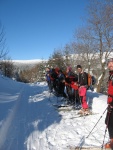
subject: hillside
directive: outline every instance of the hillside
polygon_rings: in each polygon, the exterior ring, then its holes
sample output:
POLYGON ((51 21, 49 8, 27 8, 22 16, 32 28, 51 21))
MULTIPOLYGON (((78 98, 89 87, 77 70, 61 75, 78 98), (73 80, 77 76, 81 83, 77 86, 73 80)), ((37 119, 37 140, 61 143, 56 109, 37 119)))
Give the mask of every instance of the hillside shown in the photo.
POLYGON ((12 61, 15 67, 21 69, 19 70, 23 70, 27 68, 28 69, 29 69, 40 63, 47 61, 48 60, 34 59, 32 60, 14 60, 12 61))

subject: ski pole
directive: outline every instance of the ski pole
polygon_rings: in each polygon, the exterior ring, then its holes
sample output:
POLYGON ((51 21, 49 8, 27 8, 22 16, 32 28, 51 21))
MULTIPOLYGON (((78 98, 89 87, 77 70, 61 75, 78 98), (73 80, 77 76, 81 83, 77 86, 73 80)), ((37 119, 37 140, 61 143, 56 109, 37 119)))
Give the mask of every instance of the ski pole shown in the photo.
POLYGON ((108 115, 107 122, 106 126, 105 131, 103 142, 101 148, 102 149, 103 149, 105 138, 108 126, 110 117, 111 112, 109 110, 108 115))
POLYGON ((74 98, 75 102, 74 106, 75 104, 75 110, 76 108, 77 103, 76 100, 77 100, 76 95, 76 90, 74 90, 74 98))
POLYGON ((51 93, 50 91, 49 100, 50 102, 51 93))
POLYGON ((86 138, 90 137, 89 136, 92 132, 102 117, 105 112, 106 112, 107 108, 106 108, 103 113, 100 117, 97 122, 92 129, 89 134, 86 138))
POLYGON ((58 95, 57 97, 57 105, 58 103, 58 95))

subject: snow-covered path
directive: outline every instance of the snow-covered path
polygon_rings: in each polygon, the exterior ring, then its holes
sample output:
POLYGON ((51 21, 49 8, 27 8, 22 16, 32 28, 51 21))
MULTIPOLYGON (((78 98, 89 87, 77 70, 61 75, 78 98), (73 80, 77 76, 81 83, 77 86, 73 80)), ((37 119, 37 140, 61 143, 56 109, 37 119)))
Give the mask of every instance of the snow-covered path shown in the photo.
MULTIPOLYGON (((9 83, 6 90, 4 86, 0 91, 5 91, 0 96, 0 114, 1 112, 0 121, 0 150, 69 150, 81 144, 86 147, 89 146, 101 146, 104 138, 105 126, 104 122, 106 112, 103 116, 104 109, 107 107, 106 102, 106 96, 92 92, 88 92, 88 99, 92 106, 93 112, 98 113, 91 116, 76 118, 77 111, 73 110, 69 111, 59 111, 51 104, 55 104, 61 100, 61 98, 57 98, 53 95, 48 92, 47 85, 43 83, 35 84, 23 84, 9 83), (88 138, 86 138, 98 120, 102 115, 102 117, 97 125, 92 132, 88 138), (12 84, 14 86, 9 86, 12 84), (6 95, 3 97, 4 93, 6 95), (83 139, 83 142, 80 140, 83 139)), ((108 139, 108 132, 106 136, 105 143, 108 139)))
MULTIPOLYGON (((0 136, 0 150, 16 150, 33 149, 33 143, 35 143, 35 140, 38 145, 40 145, 37 147, 40 147, 41 142, 39 134, 43 132, 46 128, 55 122, 56 123, 60 121, 58 117, 58 112, 54 111, 54 108, 49 104, 48 103, 48 99, 49 93, 44 92, 45 87, 47 91, 47 85, 46 87, 42 86, 27 85, 23 84, 24 85, 20 86, 20 91, 13 102, 11 101, 12 104, 7 103, 3 103, 0 105, 1 107, 7 109, 5 110, 1 110, 7 112, 4 117, 1 121, 0 136), (38 131, 38 134, 34 137, 33 138, 32 136, 35 131, 38 131), (29 141, 28 137, 32 137, 30 141, 29 141)), ((46 138, 46 134, 44 138, 45 140, 46 138)))

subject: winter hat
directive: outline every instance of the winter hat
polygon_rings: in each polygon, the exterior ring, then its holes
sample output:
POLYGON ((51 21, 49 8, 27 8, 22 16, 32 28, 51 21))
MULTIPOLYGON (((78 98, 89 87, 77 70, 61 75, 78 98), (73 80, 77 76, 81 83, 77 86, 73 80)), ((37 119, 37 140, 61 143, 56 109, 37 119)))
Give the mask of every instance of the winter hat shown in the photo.
POLYGON ((82 66, 81 65, 77 65, 78 66, 75 68, 79 69, 77 68, 82 68, 82 66))
POLYGON ((58 72, 60 70, 57 66, 55 69, 55 72, 58 72))
POLYGON ((70 72, 72 69, 70 66, 66 68, 69 70, 70 72))
POLYGON ((63 73, 62 72, 61 68, 60 70, 58 70, 59 73, 63 73))
POLYGON ((107 60, 107 65, 109 62, 113 62, 113 58, 111 58, 107 60))

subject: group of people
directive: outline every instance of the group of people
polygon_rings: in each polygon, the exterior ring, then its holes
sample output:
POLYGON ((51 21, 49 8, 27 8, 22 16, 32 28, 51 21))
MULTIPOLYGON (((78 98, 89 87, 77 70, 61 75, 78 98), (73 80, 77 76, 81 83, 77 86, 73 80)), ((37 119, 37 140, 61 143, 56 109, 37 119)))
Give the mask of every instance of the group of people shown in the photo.
MULTIPOLYGON (((85 72, 83 70, 81 65, 77 65, 76 67, 77 71, 77 75, 73 72, 71 66, 67 67, 66 71, 64 72, 58 68, 52 68, 54 69, 46 68, 46 78, 50 92, 51 92, 54 90, 57 94, 61 94, 63 97, 68 98, 69 102, 73 103, 73 104, 77 103, 81 104, 82 107, 78 113, 87 114, 90 112, 88 104, 86 98, 86 94, 88 87, 88 74, 85 72)), ((107 63, 107 67, 109 71, 108 88, 108 97, 107 104, 108 104, 106 117, 105 122, 107 130, 108 129, 110 141, 103 146, 107 149, 109 149, 109 148, 113 150, 113 58, 110 58, 107 63)))
POLYGON ((48 85, 50 93, 54 91, 57 95, 61 95, 62 96, 66 99, 68 104, 77 105, 75 106, 81 105, 82 107, 82 108, 79 112, 80 114, 84 114, 85 115, 90 113, 89 107, 87 102, 86 99, 86 94, 88 87, 88 74, 85 72, 83 70, 81 65, 77 65, 76 70, 77 68, 77 73, 73 72, 72 68, 69 66, 67 67, 65 72, 58 68, 54 68, 50 69, 51 68, 46 68, 46 78, 48 85))

